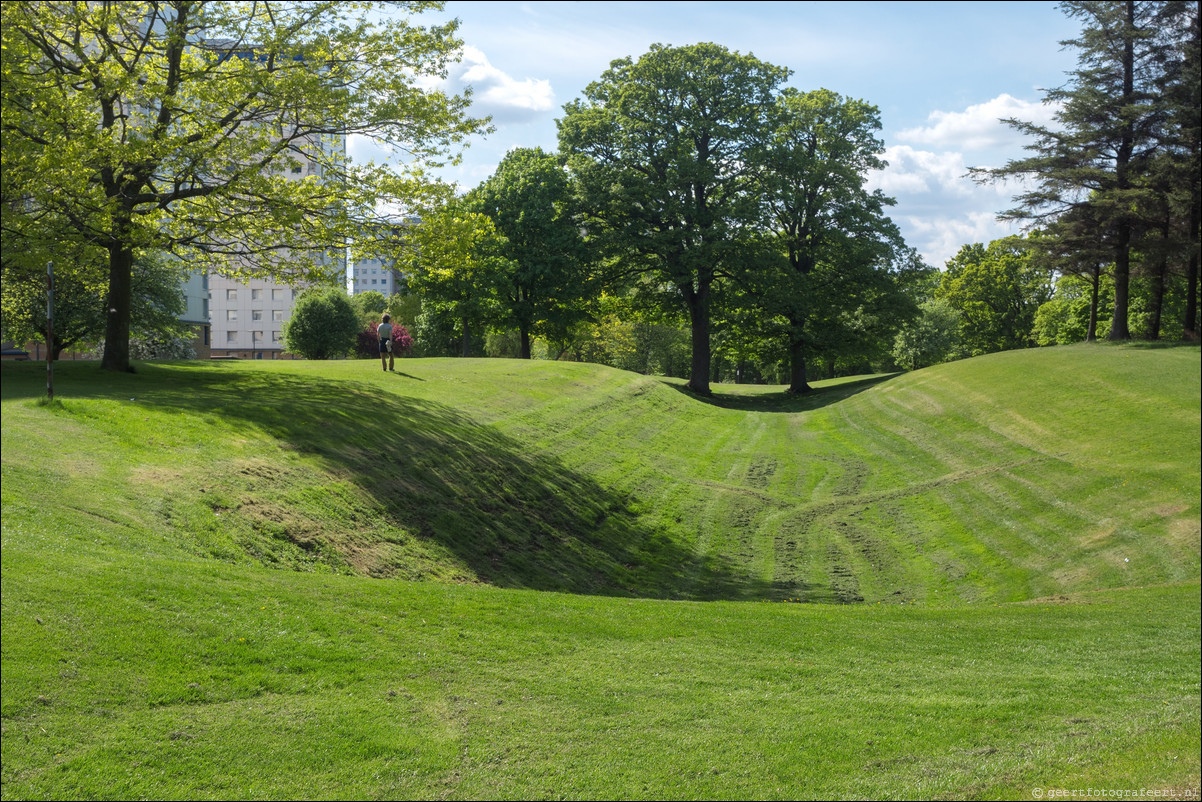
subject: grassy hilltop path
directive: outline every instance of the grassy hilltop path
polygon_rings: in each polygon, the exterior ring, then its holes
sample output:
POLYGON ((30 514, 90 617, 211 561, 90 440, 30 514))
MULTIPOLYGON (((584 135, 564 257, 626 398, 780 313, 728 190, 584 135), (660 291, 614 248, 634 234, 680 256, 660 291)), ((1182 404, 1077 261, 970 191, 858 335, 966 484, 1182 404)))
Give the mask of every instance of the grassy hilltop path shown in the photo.
POLYGON ((487 360, 404 360, 390 376, 366 362, 143 365, 137 375, 103 376, 85 362, 55 367, 60 408, 39 407, 44 367, 3 365, 3 798, 537 797, 1034 797, 1036 787, 1197 788, 1199 776, 1200 364, 1198 348, 1078 347, 1000 354, 903 375, 828 382, 799 400, 771 388, 717 386, 714 399, 695 399, 676 383, 588 365, 487 360))

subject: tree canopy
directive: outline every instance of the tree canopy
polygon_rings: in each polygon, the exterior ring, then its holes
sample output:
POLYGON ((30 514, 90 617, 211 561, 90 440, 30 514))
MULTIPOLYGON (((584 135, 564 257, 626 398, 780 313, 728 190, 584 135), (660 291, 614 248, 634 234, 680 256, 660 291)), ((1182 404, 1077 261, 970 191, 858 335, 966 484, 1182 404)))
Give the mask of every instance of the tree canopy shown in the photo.
POLYGON ((314 287, 301 293, 284 328, 283 333, 286 349, 307 359, 327 359, 344 356, 356 348, 358 334, 362 327, 358 315, 344 289, 334 287, 314 287))
POLYGON ((462 356, 469 356, 473 336, 482 337, 486 327, 499 319, 501 312, 498 299, 506 279, 515 268, 504 252, 505 239, 497 231, 491 218, 480 212, 471 200, 455 195, 451 187, 439 185, 428 192, 420 207, 420 221, 408 227, 398 251, 398 264, 404 267, 410 287, 422 297, 419 338, 429 340, 432 329, 459 338, 462 356))
POLYGON ((537 148, 519 148, 507 153, 494 174, 471 193, 480 210, 489 217, 504 240, 500 247, 510 269, 497 284, 503 317, 519 329, 521 358, 530 358, 532 333, 562 339, 564 332, 584 316, 583 302, 588 292, 584 246, 573 208, 573 193, 569 177, 557 158, 537 148))
POLYGON ((895 201, 865 187, 869 171, 883 169, 883 143, 875 136, 880 127, 878 109, 863 101, 848 99, 826 89, 803 93, 789 88, 782 92, 775 110, 773 136, 765 146, 759 181, 772 239, 783 258, 779 269, 768 275, 759 294, 765 309, 784 318, 790 367, 790 392, 799 393, 809 389, 806 379, 806 354, 813 351, 815 332, 808 324, 816 314, 828 318, 821 331, 829 335, 839 314, 862 306, 862 293, 890 263, 893 254, 903 249, 900 232, 883 211, 895 201))
MULTIPOLYGON (((93 254, 75 252, 76 262, 60 273, 56 265, 53 339, 46 344, 53 358, 57 359, 63 350, 85 345, 91 347, 101 342, 105 332, 105 299, 104 267, 93 254)), ((160 253, 140 252, 135 255, 136 270, 133 275, 131 294, 131 335, 142 339, 170 340, 187 334, 187 327, 178 320, 185 308, 182 284, 183 272, 178 261, 160 253)), ((45 272, 39 275, 23 270, 11 270, 5 277, 0 294, 1 323, 4 338, 20 344, 35 339, 47 340, 45 272)))
POLYGON ((973 356, 1005 350, 1029 347, 1036 344, 1033 333, 1036 310, 1052 297, 1051 274, 1032 263, 1028 242, 1021 237, 1007 237, 984 245, 977 243, 965 246, 948 262, 936 295, 959 313, 961 321, 959 344, 965 356, 973 356))
MULTIPOLYGON (((1027 188, 1015 198, 1018 205, 1001 216, 1047 224, 1073 212, 1094 221, 1094 237, 1110 251, 1114 282, 1114 305, 1109 338, 1130 339, 1128 319, 1133 258, 1152 256, 1156 222, 1175 215, 1183 230, 1185 219, 1193 219, 1175 250, 1178 260, 1193 262, 1192 298, 1197 286, 1198 108, 1198 4, 1155 0, 1076 0, 1060 4, 1067 14, 1084 23, 1079 37, 1061 43, 1078 51, 1078 65, 1065 86, 1046 91, 1046 101, 1057 104, 1053 125, 1043 126, 1020 120, 1005 121, 1031 138, 1030 155, 993 170, 975 171, 985 181, 1017 176, 1028 178, 1027 188), (1167 159, 1175 168, 1156 167, 1167 159)), ((1169 241, 1171 224, 1166 223, 1159 237, 1162 246, 1169 241)), ((1195 331, 1193 319, 1186 321, 1186 331, 1195 331)))
POLYGON ((2 131, 4 243, 38 258, 80 242, 108 254, 105 369, 127 370, 134 254, 139 248, 172 251, 198 267, 291 280, 323 278, 385 194, 385 171, 347 162, 344 137, 355 134, 400 146, 418 162, 440 158, 482 124, 466 117, 466 99, 428 88, 458 52, 454 23, 423 28, 409 18, 441 3, 257 2, 152 1, 148 2, 7 2, 4 6, 2 131))
POLYGON ((688 310, 692 335, 692 365, 688 387, 698 393, 709 394, 711 305, 716 281, 750 268, 744 241, 754 227, 759 205, 751 184, 755 178, 756 154, 768 132, 778 90, 789 71, 709 43, 682 47, 655 45, 643 57, 619 59, 584 91, 584 98, 568 104, 559 125, 560 148, 581 184, 587 229, 609 255, 621 254, 626 269, 653 274, 655 283, 672 287, 688 310))

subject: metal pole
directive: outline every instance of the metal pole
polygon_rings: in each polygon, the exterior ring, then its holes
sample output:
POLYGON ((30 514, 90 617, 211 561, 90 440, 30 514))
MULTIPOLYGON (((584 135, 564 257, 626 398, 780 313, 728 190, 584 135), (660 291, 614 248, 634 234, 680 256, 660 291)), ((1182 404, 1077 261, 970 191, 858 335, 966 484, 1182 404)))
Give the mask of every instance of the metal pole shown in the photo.
POLYGON ((53 263, 51 260, 47 265, 47 335, 46 339, 47 351, 46 357, 47 365, 47 392, 49 401, 53 401, 54 394, 53 387, 53 304, 54 286, 53 263))

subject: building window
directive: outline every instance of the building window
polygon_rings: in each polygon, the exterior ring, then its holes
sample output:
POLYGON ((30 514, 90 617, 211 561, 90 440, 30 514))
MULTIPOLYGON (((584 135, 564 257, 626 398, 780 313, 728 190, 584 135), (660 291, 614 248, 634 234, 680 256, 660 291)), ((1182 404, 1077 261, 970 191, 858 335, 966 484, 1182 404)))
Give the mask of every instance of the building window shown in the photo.
POLYGON ((279 331, 272 331, 272 343, 276 343, 280 342, 281 336, 279 331))
POLYGON ((275 321, 282 321, 284 313, 283 310, 272 310, 272 319, 275 321))
POLYGON ((276 301, 280 301, 285 300, 284 289, 272 289, 272 300, 276 301))
POLYGON ((237 310, 227 310, 227 321, 237 321, 237 310))
POLYGON ((292 294, 292 299, 295 300, 298 296, 300 294, 300 290, 294 288, 291 292, 292 294))
POLYGON ((257 321, 262 319, 262 310, 252 310, 252 320, 257 321))
POLYGON ((232 301, 237 301, 237 289, 227 289, 227 300, 232 301))
POLYGON ((235 343, 237 339, 237 333, 234 331, 226 331, 226 343, 235 343))
POLYGON ((252 300, 261 300, 263 291, 260 289, 251 289, 251 296, 252 300))
POLYGON ((263 331, 252 331, 252 343, 256 345, 263 342, 263 331))

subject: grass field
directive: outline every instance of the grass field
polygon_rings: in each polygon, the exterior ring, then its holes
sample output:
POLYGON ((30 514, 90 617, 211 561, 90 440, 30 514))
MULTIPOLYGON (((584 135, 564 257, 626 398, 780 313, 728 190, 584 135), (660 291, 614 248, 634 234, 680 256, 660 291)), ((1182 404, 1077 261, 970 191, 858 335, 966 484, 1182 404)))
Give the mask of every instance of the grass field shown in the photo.
POLYGON ((3 365, 3 797, 8 798, 436 797, 561 798, 1036 797, 1036 788, 1151 788, 1196 794, 1199 779, 1200 441, 1199 348, 1080 347, 1006 353, 907 374, 830 382, 800 400, 772 388, 723 386, 703 401, 673 382, 589 365, 498 360, 404 360, 392 376, 366 362, 145 364, 136 375, 106 376, 85 362, 56 366, 57 405, 43 406, 44 367, 3 365))

